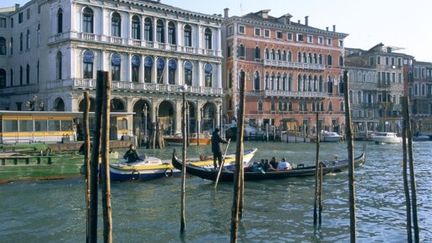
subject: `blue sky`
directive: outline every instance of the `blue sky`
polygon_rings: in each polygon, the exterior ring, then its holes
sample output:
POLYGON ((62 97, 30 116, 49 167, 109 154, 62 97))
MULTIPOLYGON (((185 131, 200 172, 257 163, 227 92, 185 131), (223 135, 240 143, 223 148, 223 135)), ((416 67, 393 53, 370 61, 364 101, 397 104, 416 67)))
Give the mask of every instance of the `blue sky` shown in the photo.
MULTIPOLYGON (((235 15, 239 16, 264 9, 271 9, 270 15, 279 16, 290 12, 294 21, 300 20, 304 23, 304 16, 309 16, 309 25, 323 29, 327 26, 331 29, 332 25, 336 25, 337 31, 349 34, 345 42, 345 46, 358 48, 367 49, 381 42, 387 45, 403 48, 400 52, 412 55, 418 60, 432 62, 432 31, 430 27, 432 20, 432 0, 363 0, 359 1, 339 0, 305 0, 301 1, 287 0, 205 0, 161 0, 163 3, 194 11, 211 14, 223 14, 223 8, 230 8, 230 16, 235 15)), ((10 6, 15 3, 24 4, 27 0, 0 0, 0 7, 10 6)))

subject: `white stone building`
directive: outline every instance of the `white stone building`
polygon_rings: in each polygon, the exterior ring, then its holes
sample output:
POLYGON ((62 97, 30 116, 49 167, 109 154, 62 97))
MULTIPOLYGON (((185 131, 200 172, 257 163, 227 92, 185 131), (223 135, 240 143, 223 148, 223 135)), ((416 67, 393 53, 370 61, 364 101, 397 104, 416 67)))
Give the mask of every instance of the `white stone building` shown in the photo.
POLYGON ((131 129, 143 128, 145 116, 148 120, 147 127, 158 117, 166 132, 173 133, 180 131, 182 92, 180 86, 188 85, 186 96, 189 103, 190 128, 192 132, 207 130, 219 125, 222 102, 222 80, 221 17, 217 15, 208 15, 184 10, 155 1, 131 0, 33 0, 22 6, 0 9, 0 109, 21 110, 38 109, 63 111, 79 111, 82 107, 83 91, 88 90, 93 97, 97 70, 109 71, 111 75, 113 88, 112 99, 112 111, 135 112, 133 125, 129 124, 131 129))

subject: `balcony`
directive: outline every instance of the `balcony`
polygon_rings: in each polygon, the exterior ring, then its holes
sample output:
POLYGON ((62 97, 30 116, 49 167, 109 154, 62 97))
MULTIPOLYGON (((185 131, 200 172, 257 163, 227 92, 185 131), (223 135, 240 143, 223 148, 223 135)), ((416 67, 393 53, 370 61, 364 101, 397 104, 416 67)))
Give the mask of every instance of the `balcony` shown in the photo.
POLYGON ((325 93, 315 92, 306 92, 290 91, 270 90, 266 90, 262 92, 264 92, 264 96, 269 97, 284 97, 303 98, 325 98, 329 97, 329 95, 325 93))
POLYGON ((323 71, 325 68, 325 66, 320 64, 306 63, 290 62, 286 61, 272 60, 264 60, 264 66, 271 66, 289 68, 294 68, 303 69, 316 70, 323 71))
MULTIPOLYGON (((182 93, 181 85, 156 84, 154 83, 137 83, 125 81, 112 81, 112 91, 127 91, 151 93, 182 93)), ((83 90, 96 88, 96 80, 92 79, 69 79, 71 80, 66 80, 51 82, 47 86, 48 89, 53 89, 65 87, 71 87, 74 89, 83 89, 83 90)), ((192 86, 188 88, 188 93, 192 94, 208 96, 223 96, 223 89, 219 88, 203 87, 198 87, 192 86)))
POLYGON ((378 107, 378 104, 374 103, 361 103, 361 107, 365 109, 373 109, 378 107))

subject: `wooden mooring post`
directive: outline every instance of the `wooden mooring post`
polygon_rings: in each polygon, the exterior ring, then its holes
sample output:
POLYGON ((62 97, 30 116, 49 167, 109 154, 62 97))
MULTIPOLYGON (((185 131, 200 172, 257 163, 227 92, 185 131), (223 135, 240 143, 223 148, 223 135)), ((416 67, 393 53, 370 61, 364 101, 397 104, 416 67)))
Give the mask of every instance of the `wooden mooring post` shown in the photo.
POLYGON ((101 157, 102 161, 101 168, 102 179, 100 183, 102 190, 102 200, 103 222, 104 225, 103 230, 103 238, 105 243, 112 243, 112 212, 111 201, 110 178, 109 154, 110 146, 110 118, 111 84, 111 78, 108 72, 105 72, 98 71, 98 76, 102 76, 103 101, 102 106, 101 112, 102 116, 102 121, 101 146, 101 157), (99 75, 99 72, 103 73, 99 75))
POLYGON ((90 135, 89 122, 90 100, 89 94, 86 90, 86 92, 84 92, 84 103, 83 126, 85 139, 84 144, 84 159, 85 171, 86 193, 86 213, 87 211, 86 220, 86 242, 89 242, 90 235, 89 234, 89 230, 90 208, 90 135))
POLYGON ((403 159, 403 165, 402 163, 403 171, 403 178, 404 190, 406 206, 406 219, 407 225, 406 223, 407 237, 407 242, 413 242, 412 239, 412 223, 411 208, 412 210, 411 204, 411 200, 409 186, 408 171, 408 167, 407 136, 408 124, 405 116, 404 97, 402 97, 403 121, 402 137, 403 159))
MULTIPOLYGON (((318 172, 319 164, 319 157, 320 145, 320 141, 319 132, 317 132, 316 135, 316 157, 315 164, 316 168, 315 175, 315 185, 314 204, 314 219, 313 223, 316 228, 317 224, 317 220, 318 216, 317 217, 318 199, 318 195, 319 189, 318 191, 319 181, 319 170, 318 172)), ((317 111, 316 115, 317 131, 318 131, 319 118, 319 114, 317 111)))
POLYGON ((181 125, 182 129, 182 135, 183 139, 182 148, 182 161, 181 182, 181 202, 180 223, 180 233, 183 234, 185 230, 186 224, 185 207, 186 209, 186 151, 188 142, 187 139, 187 132, 186 117, 187 119, 186 108, 187 108, 185 94, 187 90, 187 86, 183 86, 182 99, 182 121, 181 125))
POLYGON ((355 212, 356 208, 355 199, 355 190, 354 161, 354 149, 352 127, 351 112, 350 107, 349 86, 348 71, 344 71, 343 79, 344 81, 344 92, 345 112, 346 134, 347 141, 348 159, 348 171, 349 183, 348 181, 349 189, 349 201, 350 223, 350 242, 352 243, 356 242, 356 216, 355 212))
MULTIPOLYGON (((240 74, 240 98, 238 114, 237 127, 238 128, 237 135, 238 140, 236 148, 236 167, 234 179, 234 190, 232 210, 231 223, 231 233, 230 242, 237 242, 237 237, 241 212, 242 212, 243 208, 244 199, 244 180, 243 157, 244 149, 243 145, 244 137, 244 112, 245 104, 244 100, 245 78, 245 72, 241 71, 240 74)), ((268 132, 268 125, 267 130, 268 132)))
POLYGON ((409 112, 409 104, 408 97, 402 97, 401 102, 402 100, 403 115, 406 122, 406 133, 408 145, 408 157, 410 177, 411 195, 412 219, 413 223, 414 237, 414 242, 419 242, 419 232, 418 219, 417 208, 416 185, 415 178, 414 161, 412 147, 412 133, 411 122, 409 112))

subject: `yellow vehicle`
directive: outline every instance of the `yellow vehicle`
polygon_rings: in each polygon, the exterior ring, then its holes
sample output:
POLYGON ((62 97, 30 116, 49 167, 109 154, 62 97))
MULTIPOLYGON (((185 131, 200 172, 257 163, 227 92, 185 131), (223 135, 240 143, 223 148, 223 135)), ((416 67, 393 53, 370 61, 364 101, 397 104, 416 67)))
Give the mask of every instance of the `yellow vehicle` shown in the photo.
MULTIPOLYGON (((82 140, 84 135, 83 126, 83 113, 79 112, 36 111, 0 111, 0 143, 6 144, 9 143, 32 143, 39 142, 48 143, 74 141, 82 140)), ((129 129, 129 124, 132 124, 132 117, 133 113, 119 112, 112 112, 110 121, 111 125, 110 129, 111 139, 115 140, 132 135, 132 129, 129 129)), ((90 129, 92 135, 94 120, 94 113, 90 113, 90 129)))

